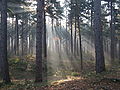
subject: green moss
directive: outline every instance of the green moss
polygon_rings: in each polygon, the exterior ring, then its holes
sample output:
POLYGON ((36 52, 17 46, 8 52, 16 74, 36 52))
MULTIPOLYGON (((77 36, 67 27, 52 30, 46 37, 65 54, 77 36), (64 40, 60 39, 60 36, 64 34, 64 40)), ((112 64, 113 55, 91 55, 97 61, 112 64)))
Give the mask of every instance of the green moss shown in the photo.
POLYGON ((80 73, 76 72, 72 72, 71 75, 74 76, 80 76, 80 73))

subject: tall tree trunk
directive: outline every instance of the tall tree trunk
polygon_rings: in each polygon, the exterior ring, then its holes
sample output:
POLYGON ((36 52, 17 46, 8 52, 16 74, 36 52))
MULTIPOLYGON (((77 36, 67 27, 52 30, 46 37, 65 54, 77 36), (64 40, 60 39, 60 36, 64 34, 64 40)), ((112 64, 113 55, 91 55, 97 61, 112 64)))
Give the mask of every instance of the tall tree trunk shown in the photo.
POLYGON ((111 64, 113 60, 114 62, 115 54, 115 50, 114 52, 115 48, 115 35, 114 37, 115 33, 114 27, 113 23, 114 21, 113 10, 113 2, 111 2, 111 7, 110 5, 111 9, 111 21, 110 25, 111 31, 111 64))
POLYGON ((31 40, 31 36, 29 31, 28 38, 29 43, 28 46, 29 44, 28 49, 28 54, 30 54, 31 50, 30 52, 31 48, 30 42, 31 40))
POLYGON ((53 21, 55 20, 53 18, 51 19, 52 25, 52 33, 54 29, 53 21))
POLYGON ((9 69, 7 55, 7 0, 2 0, 2 4, 1 15, 1 26, 2 26, 0 30, 0 61, 1 65, 0 65, 2 70, 2 74, 3 80, 5 83, 10 83, 11 81, 10 82, 9 69))
POLYGON ((10 44, 11 36, 10 35, 6 36, 8 37, 7 42, 7 48, 9 54, 11 49, 10 44))
POLYGON ((19 55, 19 38, 18 25, 18 15, 16 13, 16 27, 15 25, 16 33, 16 55, 19 55))
POLYGON ((99 73, 104 71, 105 69, 104 53, 103 50, 103 38, 102 33, 101 18, 101 0, 94 0, 94 27, 95 41, 95 46, 96 60, 96 73, 99 73))
POLYGON ((35 53, 32 51, 34 51, 34 47, 35 41, 34 43, 35 39, 35 33, 33 32, 31 32, 31 43, 30 41, 31 45, 31 54, 35 53))
POLYGON ((24 38, 23 34, 24 28, 23 21, 22 23, 22 27, 21 40, 21 54, 23 58, 24 54, 24 47, 23 42, 24 44, 24 38))
MULTIPOLYGON (((44 9, 44 35, 43 33, 44 40, 43 38, 44 42, 43 40, 44 48, 44 81, 47 81, 47 35, 46 31, 47 33, 46 22, 46 13, 44 9)), ((43 4, 45 10, 45 1, 43 1, 43 4)))
POLYGON ((42 82, 43 80, 42 75, 43 74, 42 71, 43 73, 42 65, 43 67, 42 63, 43 59, 42 61, 42 46, 43 48, 42 43, 42 34, 44 30, 44 5, 43 4, 44 0, 37 0, 37 26, 36 31, 37 29, 36 34, 36 71, 35 82, 42 82))
POLYGON ((77 37, 77 50, 76 48, 77 52, 77 56, 79 56, 79 41, 77 37))
POLYGON ((76 36, 77 28, 76 19, 76 15, 75 18, 75 29, 74 42, 74 55, 76 58, 76 36))
POLYGON ((115 59, 118 58, 118 47, 117 46, 118 42, 117 37, 115 37, 114 46, 115 59))
POLYGON ((71 20, 71 52, 73 55, 73 35, 72 24, 72 18, 71 20))
POLYGON ((14 47, 13 40, 14 42, 13 37, 13 36, 11 36, 11 51, 12 55, 14 51, 14 47))
POLYGON ((119 58, 119 64, 120 62, 120 39, 119 42, 119 56, 118 54, 119 58))
POLYGON ((93 6, 94 1, 92 0, 91 3, 92 3, 91 10, 91 29, 93 33, 93 8, 94 4, 93 6))
POLYGON ((81 66, 81 71, 83 68, 83 62, 82 49, 82 41, 80 29, 80 24, 79 15, 78 17, 77 21, 78 19, 78 24, 79 34, 79 38, 80 50, 80 54, 81 66))
POLYGON ((61 44, 61 38, 59 41, 59 58, 61 61, 62 57, 62 44, 61 46, 62 42, 61 44))
POLYGON ((109 55, 109 41, 107 39, 106 44, 106 51, 109 55))
MULTIPOLYGON (((28 28, 25 29, 24 40, 24 55, 28 55, 28 32, 30 28, 29 27, 29 22, 27 21, 29 21, 27 17, 24 22, 25 22, 25 26, 28 28)), ((25 16, 26 18, 26 15, 25 16)))
POLYGON ((30 44, 31 38, 31 28, 30 21, 30 17, 29 15, 28 22, 28 28, 29 28, 28 32, 29 30, 28 35, 28 42, 29 40, 28 47, 28 54, 30 54, 30 50, 31 46, 30 44))
POLYGON ((44 57, 47 58, 47 43, 46 32, 47 28, 46 30, 46 14, 44 10, 44 57))
MULTIPOLYGON (((67 18, 67 16, 66 18, 66 32, 67 30, 67 21, 68 23, 67 18)), ((68 15, 66 10, 66 16, 68 15)), ((67 6, 66 9, 67 11, 67 6)))
MULTIPOLYGON (((13 35, 12 37, 13 33, 12 31, 11 40, 11 51, 12 55, 14 51, 14 39, 13 35)), ((14 29, 14 15, 12 18, 12 25, 11 26, 13 31, 14 29)))

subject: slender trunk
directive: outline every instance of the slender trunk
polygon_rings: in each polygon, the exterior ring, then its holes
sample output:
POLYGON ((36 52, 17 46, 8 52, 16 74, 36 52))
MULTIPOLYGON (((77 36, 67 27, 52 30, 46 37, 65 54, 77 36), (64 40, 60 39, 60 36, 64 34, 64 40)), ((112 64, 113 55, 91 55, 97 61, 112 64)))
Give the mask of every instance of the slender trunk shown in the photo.
POLYGON ((22 40, 24 40, 23 33, 23 28, 24 30, 23 25, 23 21, 22 24, 22 28, 21 41, 21 50, 22 48, 21 53, 22 57, 24 54, 24 44, 23 46, 24 41, 22 40))
POLYGON ((11 52, 13 55, 14 47, 14 46, 13 42, 13 40, 14 42, 13 37, 11 37, 11 52))
POLYGON ((1 15, 1 26, 2 26, 0 30, 0 61, 1 65, 0 65, 2 70, 2 74, 3 80, 5 83, 10 83, 11 81, 10 82, 9 69, 7 55, 7 0, 2 0, 2 4, 1 15))
POLYGON ((65 41, 65 50, 67 56, 68 54, 68 49, 67 38, 65 41))
POLYGON ((74 42, 74 56, 76 56, 76 33, 77 29, 76 20, 76 15, 75 18, 75 29, 74 42))
POLYGON ((114 37, 115 32, 113 22, 114 22, 113 9, 113 2, 111 2, 111 21, 110 25, 111 33, 111 64, 114 60, 115 56, 114 49, 115 51, 115 44, 113 43, 115 43, 114 39, 115 41, 115 35, 114 37))
POLYGON ((31 54, 31 50, 30 52, 31 48, 30 42, 31 40, 31 36, 29 32, 29 38, 28 36, 29 41, 28 39, 29 43, 28 50, 28 54, 31 54))
POLYGON ((78 17, 77 21, 78 19, 78 24, 79 34, 79 38, 80 50, 80 54, 81 66, 81 70, 83 70, 83 61, 82 48, 82 42, 81 38, 82 40, 81 35, 80 28, 80 24, 79 15, 78 17))
POLYGON ((77 38, 77 50, 76 48, 77 52, 77 56, 79 56, 79 42, 77 38))
POLYGON ((103 38, 103 43, 105 53, 106 51, 106 38, 103 38))
MULTIPOLYGON (((72 25, 73 21, 72 23, 72 14, 70 17, 70 23, 71 27, 70 25, 71 31, 71 57, 72 59, 73 49, 73 32, 72 27, 73 29, 72 25)), ((73 3, 73 0, 70 0, 72 6, 73 3)), ((71 6, 71 11, 73 9, 71 6)))
MULTIPOLYGON (((43 35, 44 39, 43 38, 44 42, 43 40, 44 48, 44 80, 47 81, 47 36, 46 31, 47 33, 46 22, 46 13, 44 9, 44 31, 43 35)), ((45 10, 45 1, 43 1, 43 4, 45 10)))
MULTIPOLYGON (((28 32, 26 32, 24 38, 24 54, 27 55, 28 55, 28 32)), ((25 21, 26 27, 27 27, 26 30, 29 31, 30 27, 29 29, 28 17, 25 21)))
POLYGON ((91 12, 91 29, 93 33, 93 0, 92 1, 91 12))
POLYGON ((8 35, 7 44, 7 50, 9 54, 10 52, 11 48, 10 45, 10 41, 11 37, 12 36, 8 35))
POLYGON ((118 49, 117 51, 118 47, 117 48, 118 41, 116 37, 115 38, 114 43, 115 41, 114 46, 114 48, 115 58, 118 58, 118 49))
POLYGON ((47 43, 46 32, 47 28, 46 30, 46 14, 44 10, 44 56, 46 59, 47 55, 47 43))
MULTIPOLYGON (((66 32, 67 30, 67 17, 66 18, 66 32)), ((67 11, 66 11, 66 15, 67 15, 67 11)), ((67 8, 65 9, 67 10, 67 8)))
POLYGON ((62 29, 61 18, 60 20, 60 31, 62 29))
POLYGON ((73 35, 72 24, 72 18, 71 20, 71 52, 73 55, 73 35))
POLYGON ((120 39, 119 41, 119 64, 120 62, 120 39))
POLYGON ((53 23, 54 19, 52 17, 52 32, 54 30, 53 25, 53 23))
POLYGON ((16 33, 16 55, 19 55, 19 38, 18 25, 18 15, 16 13, 16 27, 15 25, 16 33))
POLYGON ((34 46, 35 42, 34 43, 35 39, 35 34, 32 32, 31 36, 32 34, 31 38, 32 36, 31 41, 31 54, 35 53, 33 52, 34 50, 34 46))
POLYGON ((62 49, 61 42, 61 38, 59 41, 59 55, 60 61, 62 57, 61 58, 62 54, 62 49))
POLYGON ((28 54, 30 54, 30 50, 31 46, 30 44, 31 38, 31 28, 30 21, 30 17, 29 15, 28 22, 28 26, 29 30, 28 35, 28 42, 29 40, 28 47, 28 54))
POLYGON ((106 44, 106 51, 109 55, 109 41, 107 39, 106 44))
MULTIPOLYGON (((14 37, 13 36, 11 36, 11 53, 13 54, 14 51, 14 37)), ((14 17, 12 18, 12 26, 11 27, 12 27, 12 30, 14 30, 14 17)), ((12 32, 13 33, 13 32, 12 32)), ((12 34, 13 35, 13 34, 12 34)))

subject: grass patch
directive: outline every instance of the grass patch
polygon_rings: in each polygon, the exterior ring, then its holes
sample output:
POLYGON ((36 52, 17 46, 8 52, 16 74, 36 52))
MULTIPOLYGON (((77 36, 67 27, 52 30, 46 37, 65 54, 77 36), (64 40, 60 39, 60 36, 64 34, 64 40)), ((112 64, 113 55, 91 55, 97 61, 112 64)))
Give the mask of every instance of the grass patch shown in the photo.
POLYGON ((72 72, 71 75, 72 76, 80 76, 80 73, 76 72, 72 72))
POLYGON ((36 88, 41 88, 41 87, 50 85, 50 82, 34 83, 34 80, 20 80, 18 81, 13 81, 13 83, 9 84, 5 85, 7 84, 1 83, 0 84, 0 90, 34 90, 36 88))

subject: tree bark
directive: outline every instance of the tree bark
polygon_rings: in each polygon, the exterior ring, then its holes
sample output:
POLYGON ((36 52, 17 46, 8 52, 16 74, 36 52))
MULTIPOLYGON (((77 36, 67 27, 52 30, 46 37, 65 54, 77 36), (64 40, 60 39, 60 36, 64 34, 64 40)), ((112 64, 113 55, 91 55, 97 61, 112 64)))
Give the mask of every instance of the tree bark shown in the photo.
POLYGON ((43 4, 44 0, 37 0, 37 26, 36 31, 37 29, 36 34, 36 69, 35 82, 42 82, 43 80, 42 76, 43 72, 42 74, 43 71, 42 66, 42 46, 43 48, 42 43, 42 35, 44 28, 44 5, 43 4))
POLYGON ((119 64, 120 62, 120 39, 119 42, 119 56, 118 54, 119 58, 119 64))
POLYGON ((47 40, 46 35, 46 29, 47 31, 46 26, 46 14, 44 10, 44 57, 47 58, 47 42, 46 38, 47 40))
POLYGON ((72 18, 71 20, 71 52, 73 55, 73 35, 72 24, 72 18))
POLYGON ((22 28, 21 41, 21 54, 23 58, 24 54, 24 47, 23 42, 24 44, 24 38, 23 34, 24 28, 23 21, 22 24, 22 28))
POLYGON ((105 69, 104 53, 103 50, 103 38, 102 33, 101 18, 101 0, 94 0, 94 27, 95 41, 95 46, 96 60, 96 73, 100 73, 104 71, 105 69))
POLYGON ((74 55, 76 58, 76 36, 77 28, 76 19, 76 15, 75 18, 75 29, 74 42, 74 55))
POLYGON ((77 21, 78 19, 78 24, 79 34, 79 38, 80 50, 80 58, 81 66, 81 70, 83 70, 83 61, 82 48, 82 41, 80 29, 80 24, 79 15, 78 17, 77 21))
POLYGON ((9 74, 9 68, 7 56, 7 0, 2 0, 2 4, 1 15, 1 26, 2 26, 0 30, 0 61, 1 65, 0 65, 2 70, 2 74, 3 80, 5 83, 10 83, 11 82, 9 74))
POLYGON ((110 5, 111 9, 111 21, 110 25, 111 33, 111 63, 114 61, 115 57, 115 35, 114 37, 115 33, 115 30, 113 29, 115 29, 113 24, 114 20, 113 11, 113 2, 111 2, 111 7, 110 5))
POLYGON ((16 27, 15 25, 16 33, 16 55, 19 55, 19 38, 18 25, 18 15, 16 13, 16 27))

